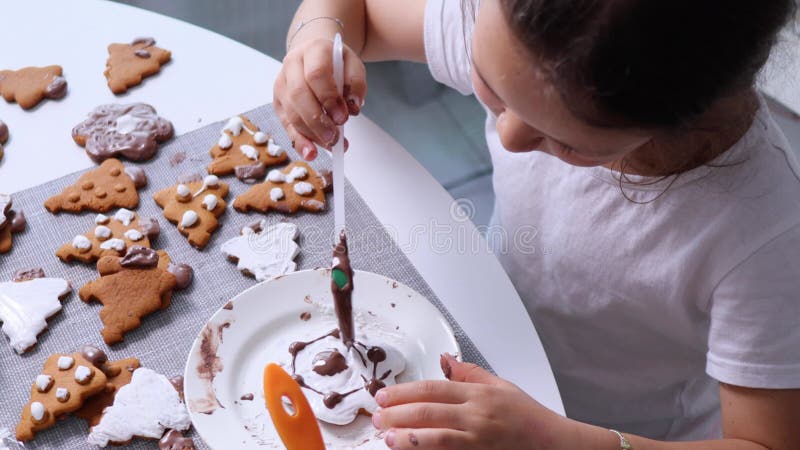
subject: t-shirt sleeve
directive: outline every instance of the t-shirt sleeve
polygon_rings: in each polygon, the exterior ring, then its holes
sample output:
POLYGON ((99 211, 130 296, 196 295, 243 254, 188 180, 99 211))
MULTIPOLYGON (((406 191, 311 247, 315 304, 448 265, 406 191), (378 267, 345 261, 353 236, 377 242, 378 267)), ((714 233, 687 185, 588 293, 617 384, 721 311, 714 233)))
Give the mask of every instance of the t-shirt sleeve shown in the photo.
POLYGON ((709 345, 706 370, 709 375, 722 382, 745 387, 779 389, 800 388, 800 295, 800 224, 780 235, 765 245, 730 272, 720 283, 714 293, 711 303, 709 345))
POLYGON ((426 57, 432 75, 437 81, 457 90, 464 95, 469 95, 473 93, 470 72, 471 68, 468 48, 471 38, 465 34, 465 22, 471 19, 468 14, 462 13, 461 0, 428 0, 425 10, 424 27, 424 38, 426 57))

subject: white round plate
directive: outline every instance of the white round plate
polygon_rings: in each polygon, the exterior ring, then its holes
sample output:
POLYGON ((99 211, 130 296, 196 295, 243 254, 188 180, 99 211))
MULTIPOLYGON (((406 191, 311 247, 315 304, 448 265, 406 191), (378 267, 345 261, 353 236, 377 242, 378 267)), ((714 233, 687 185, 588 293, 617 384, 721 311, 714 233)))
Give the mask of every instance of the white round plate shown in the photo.
MULTIPOLYGON (((257 285, 243 292, 213 315, 194 342, 186 364, 184 392, 194 427, 206 443, 215 450, 284 448, 265 407, 262 382, 264 366, 270 362, 289 363, 288 345, 293 341, 311 339, 337 327, 330 291, 330 269, 316 269, 292 273, 257 285), (204 368, 211 365, 221 368, 212 378, 204 368), (253 400, 246 400, 251 393, 253 400)), ((427 299, 403 284, 374 273, 356 271, 354 278, 355 288, 353 293, 354 321, 357 336, 365 334, 393 346, 403 354, 406 360, 406 369, 396 380, 402 382, 424 379, 444 379, 439 364, 439 355, 445 352, 458 355, 459 349, 451 328, 444 317, 427 299)), ((367 416, 360 417, 346 427, 320 423, 327 449, 359 449, 386 448, 367 416)))

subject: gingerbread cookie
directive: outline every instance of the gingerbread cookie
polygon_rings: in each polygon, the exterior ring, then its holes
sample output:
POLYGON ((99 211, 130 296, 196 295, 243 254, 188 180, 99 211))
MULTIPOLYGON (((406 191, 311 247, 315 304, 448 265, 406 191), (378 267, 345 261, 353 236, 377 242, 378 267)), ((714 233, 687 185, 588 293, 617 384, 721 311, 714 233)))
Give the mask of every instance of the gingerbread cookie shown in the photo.
POLYGON ((10 195, 6 194, 0 194, 0 254, 6 253, 11 250, 13 242, 12 234, 24 231, 26 224, 26 217, 22 211, 16 211, 12 210, 12 199, 10 195))
POLYGON ((31 390, 30 402, 23 408, 21 420, 16 428, 16 438, 21 441, 27 441, 32 440, 36 432, 44 430, 55 425, 58 418, 63 415, 74 411, 80 408, 87 398, 104 390, 106 383, 106 376, 80 353, 76 352, 70 355, 54 354, 46 360, 42 373, 36 377, 31 390))
POLYGON ((266 220, 262 220, 256 223, 242 228, 241 235, 222 244, 221 251, 230 260, 237 263, 237 268, 246 275, 253 276, 258 282, 295 271, 296 263, 292 260, 299 254, 299 248, 295 241, 298 236, 298 227, 293 223, 281 222, 268 226, 266 220))
POLYGON ((164 216, 171 222, 177 225, 180 232, 187 237, 190 244, 199 249, 204 248, 213 233, 219 226, 217 218, 225 212, 226 206, 225 198, 229 189, 227 184, 220 181, 216 175, 208 175, 201 181, 193 181, 186 183, 180 183, 175 186, 157 192, 154 196, 155 201, 164 211, 164 216))
POLYGON ((235 116, 228 121, 221 131, 220 137, 209 153, 214 159, 209 165, 207 169, 209 173, 222 176, 234 173, 239 179, 245 182, 255 182, 263 180, 268 167, 281 164, 287 161, 288 157, 285 150, 276 144, 269 136, 262 132, 244 116, 235 116))
POLYGON ((45 98, 58 99, 65 97, 67 90, 67 84, 62 75, 62 67, 57 65, 44 67, 27 67, 16 71, 8 70, 0 70, 0 93, 7 102, 16 102, 25 110, 33 108, 45 98))
POLYGON ((9 135, 9 130, 7 125, 0 119, 0 160, 2 160, 4 153, 3 145, 8 141, 9 135))
POLYGON ((104 256, 123 256, 128 248, 134 245, 150 248, 150 240, 157 238, 160 232, 160 227, 158 221, 152 218, 140 220, 136 213, 126 209, 120 209, 111 218, 103 214, 98 214, 94 221, 96 225, 92 230, 82 235, 75 236, 70 243, 64 244, 56 251, 56 255, 64 262, 75 260, 86 263, 92 263, 104 256))
POLYGON ((191 283, 192 269, 184 264, 177 265, 171 264, 169 256, 162 250, 157 251, 139 246, 130 247, 124 257, 106 256, 98 260, 97 267, 101 277, 83 286, 79 292, 79 297, 85 302, 98 301, 104 305, 99 314, 104 327, 101 331, 104 341, 109 345, 122 341, 125 333, 139 327, 142 318, 158 310, 167 308, 170 304, 173 290, 186 288, 191 283))
POLYGON ((326 193, 331 190, 330 173, 326 172, 318 173, 305 162, 297 161, 280 170, 274 169, 269 172, 265 181, 252 187, 244 193, 236 197, 232 206, 240 212, 255 210, 266 213, 272 209, 287 214, 294 214, 300 209, 311 212, 319 212, 324 210, 326 206, 326 193))
POLYGON ((181 431, 172 429, 165 433, 163 437, 159 441, 159 450, 195 450, 195 446, 193 440, 190 438, 184 437, 181 431))
POLYGON ((133 209, 138 206, 139 198, 137 190, 147 185, 147 178, 142 169, 134 166, 126 167, 117 159, 107 159, 97 168, 81 175, 75 184, 67 187, 62 193, 49 198, 45 202, 45 207, 52 213, 57 213, 61 211, 76 213, 87 210, 103 213, 107 212, 114 208, 124 208, 133 209))
POLYGON ((162 65, 170 61, 172 52, 155 46, 155 39, 148 37, 136 38, 131 44, 114 43, 108 46, 109 56, 104 74, 108 81, 108 85, 112 92, 117 95, 124 93, 131 87, 141 84, 143 79, 159 72, 162 65))
POLYGON ((150 159, 155 155, 159 144, 171 138, 175 132, 171 122, 159 116, 152 106, 143 103, 123 104, 110 104, 98 106, 89 115, 87 119, 73 128, 72 137, 77 144, 84 148, 88 156, 94 161, 98 163, 113 157, 123 157, 132 161, 145 161, 150 159))
POLYGON ((105 448, 109 443, 116 444, 127 443, 135 437, 158 439, 162 437, 166 429, 187 430, 192 424, 187 410, 178 393, 166 377, 148 368, 138 368, 133 374, 131 382, 119 388, 112 405, 105 409, 99 423, 91 428, 87 442, 105 448))
POLYGON ((93 346, 87 345, 81 348, 80 353, 102 371, 107 376, 107 382, 104 390, 88 399, 81 408, 75 411, 74 415, 87 421, 89 428, 99 423, 105 408, 112 405, 116 394, 121 387, 130 383, 134 372, 141 366, 140 361, 136 358, 128 358, 117 361, 108 362, 107 357, 103 351, 93 346))
POLYGON ((38 335, 47 328, 46 319, 52 316, 61 310, 61 301, 71 290, 70 284, 66 280, 58 278, 46 278, 42 269, 34 269, 15 272, 11 282, 0 282, 0 321, 3 322, 2 330, 8 336, 10 344, 15 351, 20 354, 25 352, 36 344, 38 335))

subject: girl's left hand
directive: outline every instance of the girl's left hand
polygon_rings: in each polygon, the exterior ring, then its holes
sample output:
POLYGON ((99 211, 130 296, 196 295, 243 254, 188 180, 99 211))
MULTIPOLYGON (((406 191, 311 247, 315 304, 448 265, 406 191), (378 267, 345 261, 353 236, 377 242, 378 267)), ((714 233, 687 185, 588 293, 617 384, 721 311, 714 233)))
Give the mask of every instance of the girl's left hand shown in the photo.
POLYGON ((458 362, 452 355, 446 354, 441 358, 442 368, 449 381, 435 381, 431 380, 400 384, 382 389, 376 394, 375 399, 380 407, 372 417, 374 426, 381 430, 386 430, 385 443, 392 449, 539 449, 550 448, 558 429, 563 430, 566 420, 543 406, 514 385, 473 364, 458 362))

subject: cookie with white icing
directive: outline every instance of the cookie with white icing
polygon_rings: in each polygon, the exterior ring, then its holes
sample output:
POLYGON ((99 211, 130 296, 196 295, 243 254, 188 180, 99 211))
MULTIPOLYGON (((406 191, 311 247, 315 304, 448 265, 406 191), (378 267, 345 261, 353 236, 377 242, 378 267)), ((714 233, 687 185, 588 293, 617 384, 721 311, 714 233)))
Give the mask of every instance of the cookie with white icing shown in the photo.
POLYGON ((101 213, 105 213, 116 208, 135 209, 139 203, 138 189, 147 185, 147 177, 141 168, 133 166, 125 167, 119 160, 111 158, 104 161, 100 166, 81 175, 75 184, 66 187, 61 193, 51 197, 45 201, 45 208, 52 213, 56 214, 62 211, 77 213, 87 210, 101 213))
POLYGON ((265 213, 274 210, 287 214, 293 214, 300 210, 312 212, 320 212, 326 209, 326 193, 330 192, 332 185, 329 172, 323 172, 319 173, 303 161, 296 161, 282 169, 273 169, 268 173, 265 181, 254 186, 242 194, 236 197, 232 206, 240 212, 247 212, 254 210, 265 213))
POLYGON ((273 225, 268 225, 265 219, 243 228, 240 235, 222 244, 221 251, 230 260, 237 263, 237 268, 246 275, 252 276, 259 281, 264 281, 280 275, 296 271, 296 264, 293 260, 299 253, 299 247, 295 241, 299 233, 296 225, 288 222, 280 222, 273 225))
POLYGON ((135 437, 158 439, 162 437, 166 429, 186 430, 190 427, 191 421, 186 408, 178 393, 166 377, 147 368, 139 368, 133 374, 131 382, 120 388, 115 397, 113 404, 106 409, 98 424, 91 428, 87 442, 102 447, 112 444, 125 443, 130 441, 135 437))
POLYGON ((25 352, 36 344, 38 335, 47 328, 46 319, 60 311, 62 307, 60 300, 70 293, 72 287, 66 280, 58 278, 44 278, 44 272, 40 269, 24 271, 18 271, 11 282, 0 282, 0 320, 3 324, 2 331, 8 336, 10 344, 15 351, 20 354, 25 352))
POLYGON ((46 360, 41 374, 36 377, 32 385, 30 400, 22 410, 21 419, 16 428, 16 438, 20 441, 28 441, 34 438, 35 433, 52 427, 57 423, 57 419, 65 414, 78 410, 88 398, 103 391, 106 387, 107 378, 104 373, 90 361, 86 359, 82 353, 78 352, 70 354, 53 354, 46 360))
POLYGON ((257 182, 263 180, 269 167, 285 163, 289 159, 286 151, 275 143, 271 137, 261 131, 246 116, 238 115, 228 120, 220 132, 220 136, 210 151, 213 161, 206 167, 209 173, 221 176, 234 174, 241 180, 247 182, 257 182))
POLYGON ((172 123, 158 115, 156 110, 152 106, 142 103, 132 104, 110 104, 99 106, 90 113, 88 118, 73 128, 72 137, 76 144, 85 148, 86 153, 94 162, 99 163, 113 157, 123 157, 132 161, 145 161, 150 159, 156 154, 159 144, 168 140, 174 135, 174 129, 172 123))
POLYGON ((69 262, 75 260, 85 263, 92 263, 104 256, 123 256, 128 248, 134 245, 150 248, 152 239, 157 238, 160 232, 160 226, 155 218, 140 219, 135 212, 125 209, 121 209, 111 216, 99 214, 94 218, 95 226, 85 234, 75 236, 70 242, 63 245, 56 251, 56 255, 64 262, 69 262))
POLYGON ((214 175, 208 175, 203 180, 183 183, 161 190, 154 195, 155 202, 164 210, 164 216, 171 222, 177 225, 179 230, 188 240, 190 244, 199 249, 205 248, 212 234, 219 226, 218 218, 225 212, 227 204, 224 199, 228 194, 229 189, 228 184, 221 181, 214 175))

